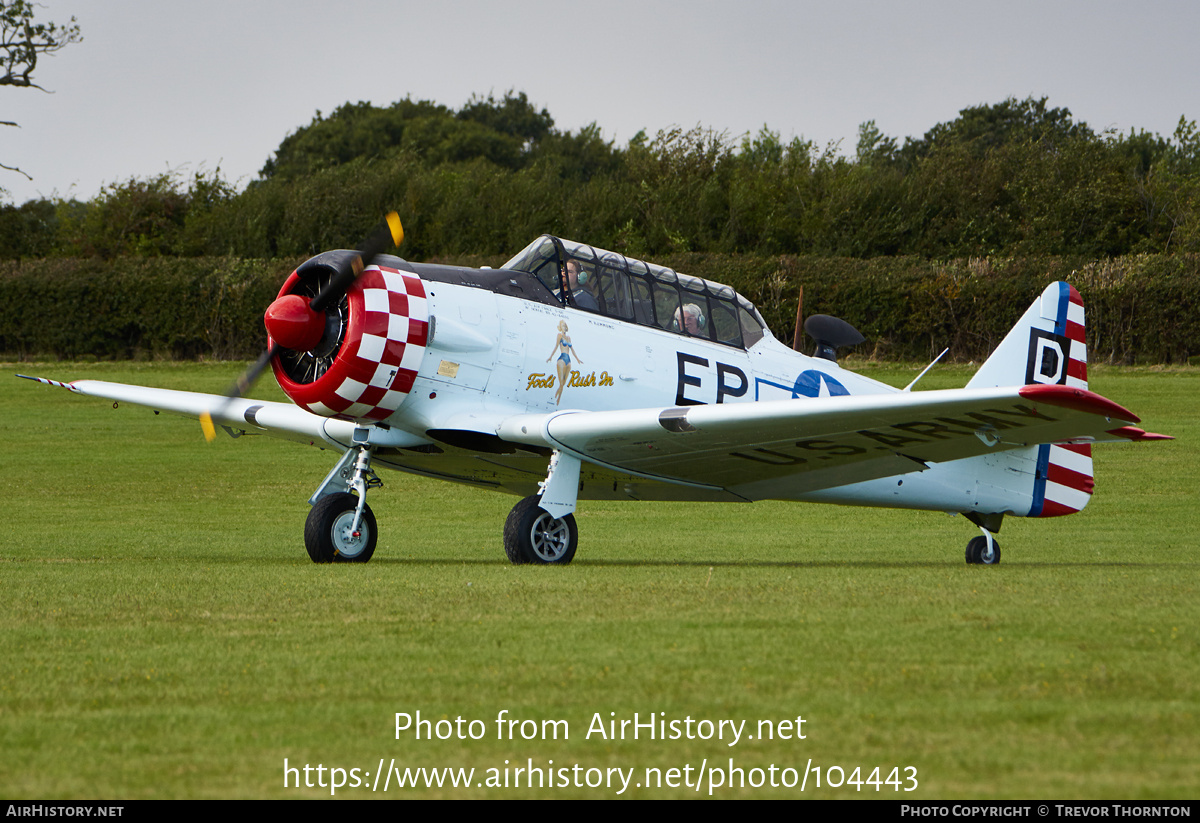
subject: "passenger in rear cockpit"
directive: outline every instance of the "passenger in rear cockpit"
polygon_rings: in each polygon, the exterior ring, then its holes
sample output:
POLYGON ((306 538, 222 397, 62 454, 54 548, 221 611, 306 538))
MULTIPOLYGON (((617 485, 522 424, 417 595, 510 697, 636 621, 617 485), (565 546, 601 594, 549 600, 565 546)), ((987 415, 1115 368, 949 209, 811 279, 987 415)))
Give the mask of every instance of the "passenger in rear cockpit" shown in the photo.
POLYGON ((684 331, 688 334, 694 336, 707 337, 705 330, 707 324, 706 320, 699 306, 694 303, 687 303, 675 311, 673 327, 675 331, 684 331))

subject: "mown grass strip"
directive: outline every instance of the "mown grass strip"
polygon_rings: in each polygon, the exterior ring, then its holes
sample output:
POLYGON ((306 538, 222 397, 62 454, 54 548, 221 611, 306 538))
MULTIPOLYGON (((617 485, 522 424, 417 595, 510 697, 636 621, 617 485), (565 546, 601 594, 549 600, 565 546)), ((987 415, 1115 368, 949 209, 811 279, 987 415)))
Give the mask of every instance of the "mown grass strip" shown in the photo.
MULTIPOLYGON (((1141 414, 1148 428, 1177 436, 1169 443, 1097 447, 1097 495, 1082 515, 1046 521, 1007 520, 1001 533, 1005 562, 996 568, 966 567, 961 550, 976 528, 946 515, 775 503, 747 505, 584 503, 579 558, 568 568, 513 568, 503 558, 499 534, 512 498, 391 473, 371 499, 383 531, 375 558, 366 566, 315 567, 304 554, 301 533, 307 498, 337 456, 262 437, 204 444, 195 422, 106 404, 10 377, 0 390, 0 418, 7 424, 0 487, 10 520, 0 559, 3 630, 0 638, 0 794, 10 798, 330 796, 329 788, 284 788, 283 761, 376 771, 381 758, 407 766, 489 769, 522 766, 636 769, 729 766, 853 766, 916 766, 917 791, 806 787, 805 797, 1194 797, 1199 786, 1196 512, 1200 430, 1192 411, 1200 370, 1095 369, 1091 386, 1141 414), (803 716, 805 740, 611 740, 586 734, 594 719, 632 719, 633 712, 670 719, 776 721, 803 716), (480 719, 488 732, 482 740, 396 740, 393 715, 419 711, 425 719, 480 719), (497 740, 495 719, 503 709, 516 720, 567 720, 569 740, 497 740)), ((89 377, 220 392, 240 364, 93 364, 42 369, 58 379, 89 377)), ((413 797, 613 796, 608 788, 407 789, 413 797)), ((796 796, 796 788, 716 788, 715 797, 796 796)), ((967 370, 940 367, 922 382, 930 388, 963 385, 967 370)), ((903 386, 918 369, 867 365, 873 374, 903 386)), ((696 796, 692 788, 631 788, 626 797, 696 796)), ((371 797, 367 789, 346 787, 337 796, 371 797)))

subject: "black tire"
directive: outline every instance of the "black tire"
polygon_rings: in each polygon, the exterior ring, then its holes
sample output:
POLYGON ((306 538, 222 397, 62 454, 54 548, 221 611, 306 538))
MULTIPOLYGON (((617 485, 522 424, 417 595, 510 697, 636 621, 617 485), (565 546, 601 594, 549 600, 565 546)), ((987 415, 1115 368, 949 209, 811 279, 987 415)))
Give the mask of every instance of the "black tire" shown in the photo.
POLYGON ((578 541, 578 530, 573 513, 557 519, 540 507, 540 496, 535 495, 522 499, 511 511, 504 526, 504 546, 507 557, 514 564, 549 564, 564 565, 570 563, 576 552, 578 541))
POLYGON ((967 564, 973 564, 994 565, 1000 563, 1000 546, 993 536, 992 543, 992 553, 988 555, 988 542, 985 537, 980 536, 973 539, 967 544, 965 556, 967 564))
POLYGON ((320 498, 310 511, 305 526, 304 534, 306 550, 314 563, 347 562, 365 563, 370 560, 376 546, 378 531, 375 517, 369 506, 364 505, 359 527, 359 537, 355 538, 348 534, 359 499, 350 493, 335 493, 320 498))

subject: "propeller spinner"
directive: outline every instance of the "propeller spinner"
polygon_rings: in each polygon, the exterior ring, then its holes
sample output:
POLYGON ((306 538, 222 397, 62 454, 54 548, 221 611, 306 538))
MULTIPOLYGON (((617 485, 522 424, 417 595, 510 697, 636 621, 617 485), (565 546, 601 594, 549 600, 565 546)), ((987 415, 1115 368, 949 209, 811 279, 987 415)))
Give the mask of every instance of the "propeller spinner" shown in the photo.
POLYGON ((296 294, 289 294, 278 298, 269 306, 264 316, 264 323, 271 340, 288 349, 307 352, 315 348, 322 338, 325 328, 325 319, 322 314, 312 310, 310 299, 296 294))

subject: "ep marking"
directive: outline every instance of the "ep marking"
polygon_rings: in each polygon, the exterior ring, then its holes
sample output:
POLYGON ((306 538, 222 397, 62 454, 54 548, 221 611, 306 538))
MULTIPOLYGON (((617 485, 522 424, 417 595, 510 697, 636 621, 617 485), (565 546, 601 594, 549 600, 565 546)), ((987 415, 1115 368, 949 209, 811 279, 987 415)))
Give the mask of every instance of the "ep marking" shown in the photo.
POLYGON ((708 359, 677 351, 677 390, 675 406, 702 405, 711 402, 719 404, 725 402, 726 397, 743 397, 749 388, 749 381, 744 371, 736 366, 717 361, 715 363, 715 375, 708 359), (714 389, 705 389, 706 384, 715 386, 715 394, 710 394, 714 389), (707 393, 713 400, 701 399, 707 393), (689 396, 689 387, 694 387, 689 396))

